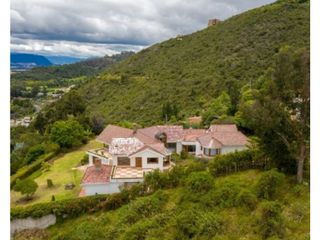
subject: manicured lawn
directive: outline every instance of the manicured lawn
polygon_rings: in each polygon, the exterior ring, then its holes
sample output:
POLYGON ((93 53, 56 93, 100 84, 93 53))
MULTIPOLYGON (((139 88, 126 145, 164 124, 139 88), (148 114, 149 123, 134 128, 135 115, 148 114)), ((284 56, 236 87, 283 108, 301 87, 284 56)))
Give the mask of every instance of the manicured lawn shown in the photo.
MULTIPOLYGON (((49 171, 45 172, 38 171, 29 177, 34 177, 39 186, 34 196, 34 199, 23 205, 27 205, 36 203, 41 202, 51 201, 52 195, 54 195, 56 200, 68 198, 77 197, 79 193, 80 189, 80 182, 83 175, 82 171, 71 169, 78 166, 80 161, 84 156, 86 151, 90 149, 97 148, 103 145, 93 140, 87 144, 76 150, 69 153, 64 154, 57 157, 53 161, 49 171), (71 190, 65 190, 63 185, 73 182, 77 186, 71 190), (47 179, 52 179, 54 186, 53 188, 47 188, 47 179)), ((22 205, 15 202, 21 198, 21 194, 13 191, 11 191, 11 206, 22 205)))

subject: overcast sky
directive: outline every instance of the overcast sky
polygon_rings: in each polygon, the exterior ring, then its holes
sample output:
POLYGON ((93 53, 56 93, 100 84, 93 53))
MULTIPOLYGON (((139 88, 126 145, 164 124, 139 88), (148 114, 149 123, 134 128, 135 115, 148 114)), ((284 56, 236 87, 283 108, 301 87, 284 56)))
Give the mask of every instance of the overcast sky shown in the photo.
POLYGON ((218 18, 223 20, 246 10, 264 5, 276 1, 273 0, 157 0, 11 0, 11 51, 26 52, 50 55, 60 55, 82 57, 89 57, 111 55, 126 50, 132 50, 136 51, 153 44, 181 34, 187 34, 205 28, 209 18, 218 18))

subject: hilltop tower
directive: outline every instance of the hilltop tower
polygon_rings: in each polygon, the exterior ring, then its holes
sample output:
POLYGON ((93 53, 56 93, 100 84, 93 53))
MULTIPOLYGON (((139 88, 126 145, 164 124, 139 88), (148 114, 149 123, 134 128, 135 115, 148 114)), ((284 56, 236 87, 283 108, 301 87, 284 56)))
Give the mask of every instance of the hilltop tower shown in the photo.
POLYGON ((217 25, 219 22, 222 22, 218 19, 209 19, 208 22, 208 27, 211 26, 217 25))

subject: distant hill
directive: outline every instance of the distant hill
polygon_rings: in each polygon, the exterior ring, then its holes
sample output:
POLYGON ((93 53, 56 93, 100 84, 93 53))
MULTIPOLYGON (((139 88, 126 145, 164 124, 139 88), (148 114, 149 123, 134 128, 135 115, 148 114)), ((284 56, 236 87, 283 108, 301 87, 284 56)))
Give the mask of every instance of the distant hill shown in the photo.
POLYGON ((55 65, 59 65, 70 64, 85 60, 86 59, 73 57, 65 56, 47 56, 45 57, 55 65))
POLYGON ((110 67, 111 65, 123 60, 130 56, 134 54, 134 52, 122 52, 121 54, 117 54, 112 56, 107 56, 99 58, 88 59, 75 63, 71 64, 67 64, 59 66, 52 66, 48 67, 34 68, 29 71, 14 74, 11 77, 13 81, 33 80, 37 80, 42 81, 42 80, 63 79, 73 78, 77 77, 86 76, 93 76, 110 67))
POLYGON ((45 57, 40 55, 23 53, 11 53, 10 56, 10 64, 12 69, 29 69, 35 67, 50 66, 53 64, 45 57))
POLYGON ((239 99, 241 87, 249 83, 255 83, 259 78, 274 62, 274 57, 281 47, 288 45, 295 49, 304 47, 309 49, 310 33, 309 11, 310 3, 304 1, 285 0, 254 9, 230 18, 220 23, 189 35, 173 38, 145 49, 118 64, 113 65, 109 70, 83 85, 78 91, 87 100, 87 112, 92 115, 101 113, 109 123, 125 120, 145 124, 153 124, 161 121, 161 113, 163 104, 167 102, 175 103, 178 107, 182 116, 190 116, 200 112, 211 104, 213 99, 220 95, 222 91, 226 91, 231 97, 232 105, 236 111, 239 99))

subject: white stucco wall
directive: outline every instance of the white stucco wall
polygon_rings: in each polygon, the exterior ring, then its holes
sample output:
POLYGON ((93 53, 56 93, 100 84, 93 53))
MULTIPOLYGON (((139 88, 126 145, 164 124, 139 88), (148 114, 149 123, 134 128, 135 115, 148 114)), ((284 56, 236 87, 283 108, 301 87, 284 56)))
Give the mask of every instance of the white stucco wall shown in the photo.
POLYGON ((177 142, 176 149, 177 154, 180 154, 182 150, 182 144, 179 140, 179 142, 177 142))
POLYGON ((107 158, 105 158, 99 155, 94 154, 91 152, 87 152, 87 153, 89 157, 89 166, 92 166, 93 164, 93 157, 97 157, 97 158, 101 159, 101 163, 104 164, 108 165, 111 164, 112 166, 112 162, 110 158, 110 160, 107 158))
POLYGON ((247 149, 247 147, 245 146, 228 146, 226 147, 227 146, 221 148, 221 154, 224 154, 236 151, 237 150, 239 151, 247 149))
POLYGON ((146 149, 142 151, 135 154, 131 156, 131 162, 133 163, 132 167, 135 167, 135 158, 137 157, 141 157, 142 159, 142 168, 151 169, 155 169, 160 168, 158 169, 163 170, 163 163, 164 159, 163 155, 160 154, 150 149, 146 149), (154 158, 152 157, 158 158, 158 164, 148 164, 147 159, 148 158, 154 158))
POLYGON ((201 150, 201 146, 199 142, 197 141, 193 141, 195 142, 181 142, 181 148, 180 153, 182 150, 182 145, 194 145, 196 146, 195 155, 197 156, 202 154, 204 152, 201 150))

